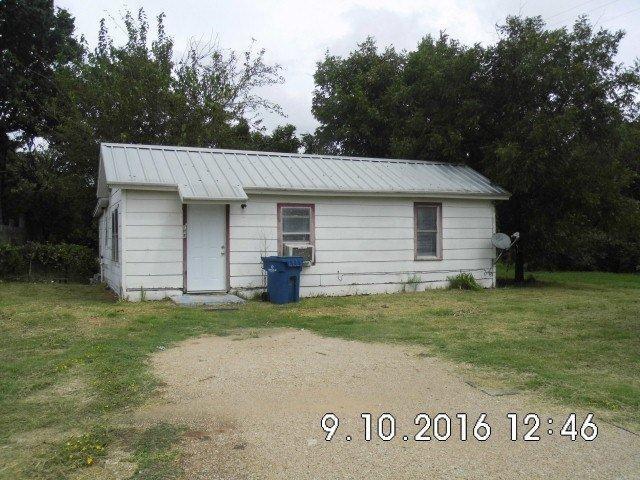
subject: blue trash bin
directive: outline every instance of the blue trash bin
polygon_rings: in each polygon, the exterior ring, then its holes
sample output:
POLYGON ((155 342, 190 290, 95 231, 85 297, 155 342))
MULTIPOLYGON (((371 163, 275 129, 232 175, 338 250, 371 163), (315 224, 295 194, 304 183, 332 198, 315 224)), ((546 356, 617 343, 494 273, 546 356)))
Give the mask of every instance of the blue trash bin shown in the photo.
POLYGON ((268 256, 270 257, 262 257, 263 268, 267 273, 267 290, 270 302, 278 304, 290 303, 299 301, 299 295, 300 275, 304 259, 301 257, 268 256))

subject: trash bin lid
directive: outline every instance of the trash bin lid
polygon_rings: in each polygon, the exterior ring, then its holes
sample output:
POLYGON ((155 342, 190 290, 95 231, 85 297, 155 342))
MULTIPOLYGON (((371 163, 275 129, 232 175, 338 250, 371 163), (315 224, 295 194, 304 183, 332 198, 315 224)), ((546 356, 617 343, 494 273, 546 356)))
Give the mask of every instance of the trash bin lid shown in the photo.
POLYGON ((269 256, 267 257, 262 257, 263 263, 282 263, 289 267, 302 267, 304 262, 304 258, 300 256, 269 256))

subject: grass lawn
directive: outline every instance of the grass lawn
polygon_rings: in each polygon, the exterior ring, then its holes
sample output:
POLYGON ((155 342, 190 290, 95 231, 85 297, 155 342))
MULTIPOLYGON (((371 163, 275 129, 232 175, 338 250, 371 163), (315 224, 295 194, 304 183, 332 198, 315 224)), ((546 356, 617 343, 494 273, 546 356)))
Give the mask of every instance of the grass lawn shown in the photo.
POLYGON ((370 341, 401 342, 423 345, 427 352, 471 365, 513 386, 534 391, 543 397, 570 406, 594 409, 608 418, 637 431, 640 425, 640 276, 597 273, 537 273, 538 284, 524 288, 503 288, 479 292, 443 290, 392 295, 307 299, 296 305, 282 307, 252 301, 239 310, 214 312, 197 309, 181 309, 168 302, 117 303, 101 286, 0 283, 0 478, 61 478, 79 473, 93 479, 100 464, 117 454, 125 460, 135 478, 172 478, 180 473, 175 444, 181 433, 179 425, 158 425, 144 430, 126 424, 126 412, 149 397, 156 385, 147 363, 148 355, 179 340, 205 333, 223 335, 236 328, 293 327, 309 329, 325 335, 370 341))

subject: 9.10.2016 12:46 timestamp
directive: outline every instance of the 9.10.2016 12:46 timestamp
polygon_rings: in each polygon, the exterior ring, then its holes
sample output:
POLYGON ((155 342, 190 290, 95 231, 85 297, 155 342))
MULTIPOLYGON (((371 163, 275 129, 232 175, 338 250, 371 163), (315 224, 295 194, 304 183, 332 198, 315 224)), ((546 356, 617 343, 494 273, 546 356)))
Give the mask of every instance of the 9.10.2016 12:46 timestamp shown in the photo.
MULTIPOLYGON (((410 434, 398 435, 396 418, 391 413, 383 413, 376 418, 370 413, 360 413, 363 423, 362 439, 370 442, 375 436, 387 442, 399 437, 405 442, 411 440, 419 442, 432 441, 444 441, 454 438, 464 441, 473 438, 482 442, 487 441, 492 433, 492 428, 484 412, 476 419, 469 419, 467 413, 457 413, 452 417, 445 413, 439 413, 433 416, 426 413, 420 413, 415 416, 410 434)), ((572 413, 555 425, 562 425, 557 431, 553 429, 554 421, 551 417, 547 419, 548 428, 544 429, 543 422, 538 414, 532 413, 520 416, 516 413, 508 413, 506 416, 509 423, 510 441, 539 441, 544 434, 551 436, 556 433, 562 437, 567 437, 574 441, 580 438, 586 441, 592 441, 597 437, 598 427, 593 421, 593 414, 589 413, 583 421, 579 421, 576 414, 572 413)), ((327 412, 321 419, 321 427, 326 432, 325 441, 332 441, 340 426, 340 421, 337 415, 327 412)), ((354 437, 347 434, 344 439, 350 442, 354 437)))

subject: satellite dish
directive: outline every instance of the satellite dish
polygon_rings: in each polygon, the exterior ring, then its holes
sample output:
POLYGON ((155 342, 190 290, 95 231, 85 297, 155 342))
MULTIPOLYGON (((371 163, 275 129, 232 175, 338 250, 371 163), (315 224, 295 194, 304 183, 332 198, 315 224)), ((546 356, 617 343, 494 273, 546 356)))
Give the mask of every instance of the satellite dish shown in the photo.
POLYGON ((491 241, 494 247, 502 250, 506 250, 510 248, 512 244, 511 239, 509 236, 503 233, 496 233, 491 236, 491 241))

